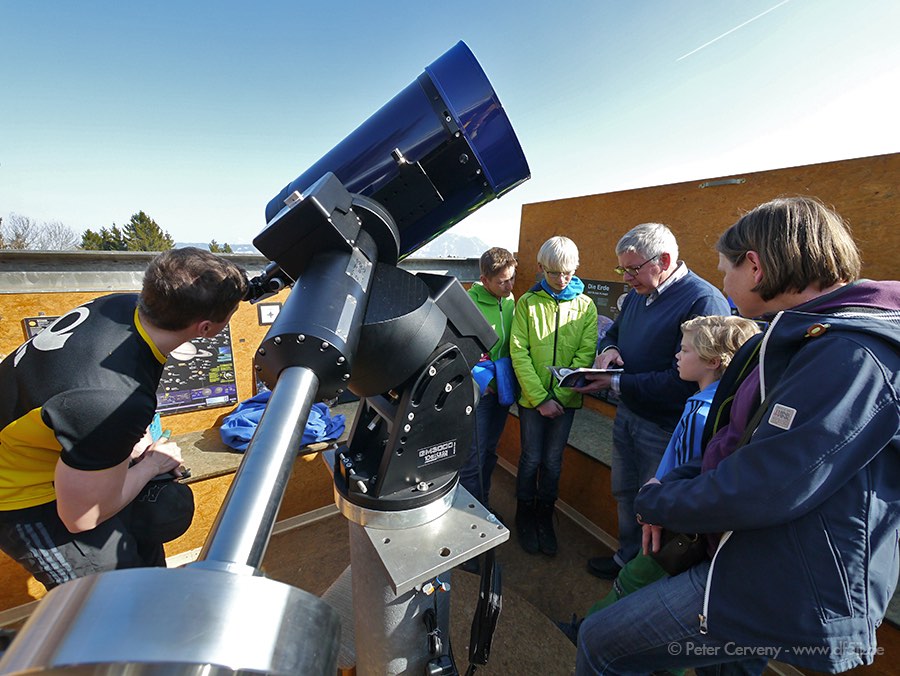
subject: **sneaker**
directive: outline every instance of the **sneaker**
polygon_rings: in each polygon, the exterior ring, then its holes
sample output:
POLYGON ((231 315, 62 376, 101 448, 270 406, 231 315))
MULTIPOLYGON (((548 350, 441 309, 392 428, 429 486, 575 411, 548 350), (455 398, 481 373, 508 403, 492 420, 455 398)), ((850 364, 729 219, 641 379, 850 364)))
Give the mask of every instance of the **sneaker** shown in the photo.
POLYGON ((583 618, 579 619, 576 614, 573 613, 571 622, 557 621, 555 623, 560 630, 573 644, 577 646, 577 637, 580 626, 583 621, 583 618))
POLYGON ((602 579, 612 580, 617 577, 622 568, 615 560, 614 557, 595 557, 589 559, 587 567, 590 574, 602 579))

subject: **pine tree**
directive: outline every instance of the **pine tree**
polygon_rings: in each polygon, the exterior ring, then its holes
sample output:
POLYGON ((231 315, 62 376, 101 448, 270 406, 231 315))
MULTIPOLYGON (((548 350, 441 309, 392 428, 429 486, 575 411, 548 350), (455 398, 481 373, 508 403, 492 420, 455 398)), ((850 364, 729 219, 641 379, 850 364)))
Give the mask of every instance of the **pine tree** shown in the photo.
POLYGON ((214 238, 209 244, 209 250, 211 253, 224 254, 229 254, 234 252, 228 243, 221 244, 220 246, 214 238))
POLYGON ((128 251, 164 251, 174 247, 174 241, 168 233, 162 230, 155 221, 142 211, 132 215, 128 224, 124 226, 123 232, 128 251))
POLYGON ((80 248, 84 250, 107 251, 127 251, 128 247, 122 232, 114 223, 109 229, 105 228, 101 228, 99 232, 95 232, 89 229, 84 232, 82 236, 82 240, 80 248))

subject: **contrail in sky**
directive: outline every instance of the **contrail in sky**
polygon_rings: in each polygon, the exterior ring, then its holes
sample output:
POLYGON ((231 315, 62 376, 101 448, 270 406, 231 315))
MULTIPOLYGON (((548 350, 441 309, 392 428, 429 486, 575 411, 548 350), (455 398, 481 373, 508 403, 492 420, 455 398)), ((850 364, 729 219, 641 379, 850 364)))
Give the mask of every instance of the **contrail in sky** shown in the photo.
POLYGON ((790 1, 791 0, 781 0, 783 1, 767 10, 731 29, 682 56, 675 60, 676 62, 684 59, 692 55, 741 28, 769 13, 790 1))

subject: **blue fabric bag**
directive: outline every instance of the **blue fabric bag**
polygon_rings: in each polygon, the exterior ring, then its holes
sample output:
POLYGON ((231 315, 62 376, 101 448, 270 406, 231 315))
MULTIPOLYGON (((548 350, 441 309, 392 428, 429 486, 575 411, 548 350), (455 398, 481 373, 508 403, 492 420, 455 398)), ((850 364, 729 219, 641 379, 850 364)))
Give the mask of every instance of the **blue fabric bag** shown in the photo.
POLYGON ((499 403, 503 406, 508 406, 514 403, 518 397, 518 383, 513 368, 510 357, 502 357, 494 362, 495 364, 498 398, 499 403))
MULTIPOLYGON (((235 410, 224 418, 220 430, 221 439, 228 446, 242 452, 246 450, 264 412, 271 395, 271 391, 264 391, 240 403, 235 410)), ((301 446, 325 440, 339 439, 345 428, 345 416, 341 414, 331 415, 329 408, 324 403, 315 403, 312 407, 301 440, 301 446)))
POLYGON ((483 394, 492 380, 496 380, 496 386, 499 405, 508 406, 514 403, 518 396, 518 385, 511 362, 510 357, 503 357, 495 361, 486 360, 478 363, 472 368, 472 376, 483 394))

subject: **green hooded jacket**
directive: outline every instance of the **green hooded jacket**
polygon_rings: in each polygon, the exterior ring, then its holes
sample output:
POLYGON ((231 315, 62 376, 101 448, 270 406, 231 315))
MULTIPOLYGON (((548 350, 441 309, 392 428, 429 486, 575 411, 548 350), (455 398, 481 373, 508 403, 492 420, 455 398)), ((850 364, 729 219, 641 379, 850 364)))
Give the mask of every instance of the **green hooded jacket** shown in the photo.
POLYGON ((566 408, 581 408, 582 395, 570 388, 559 388, 547 366, 559 366, 572 368, 589 367, 595 361, 598 335, 596 306, 590 298, 582 293, 569 300, 556 300, 543 290, 536 287, 522 295, 516 304, 510 344, 510 356, 521 391, 517 405, 533 409, 552 398, 566 408))
POLYGON ((493 362, 502 357, 509 356, 509 346, 515 303, 512 296, 500 299, 491 294, 481 283, 477 282, 468 289, 468 294, 488 322, 500 338, 490 349, 490 358, 493 362))

